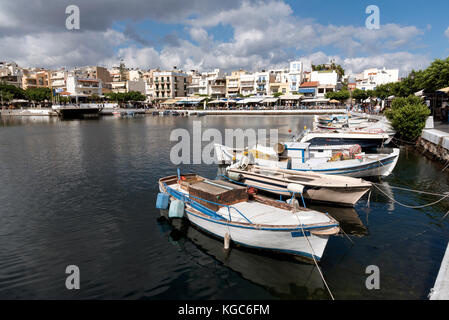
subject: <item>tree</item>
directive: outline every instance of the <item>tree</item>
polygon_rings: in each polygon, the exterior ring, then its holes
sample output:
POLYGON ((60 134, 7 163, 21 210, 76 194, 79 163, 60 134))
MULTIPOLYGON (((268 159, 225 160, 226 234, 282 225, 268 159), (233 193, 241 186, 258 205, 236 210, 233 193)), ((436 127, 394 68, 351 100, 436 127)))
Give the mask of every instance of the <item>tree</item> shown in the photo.
POLYGON ((425 126, 426 119, 431 113, 429 108, 422 102, 421 98, 411 95, 407 98, 401 97, 394 99, 392 103, 391 109, 386 110, 385 114, 398 134, 409 141, 414 141, 420 136, 425 126))
POLYGON ((325 95, 326 98, 330 99, 334 99, 339 101, 342 102, 348 99, 349 99, 350 95, 349 91, 345 89, 344 90, 332 92, 327 92, 325 95))
POLYGON ((47 100, 51 100, 52 94, 51 89, 42 87, 40 88, 27 88, 25 91, 27 98, 31 101, 39 103, 44 101, 47 100))
POLYGON ((363 90, 359 89, 355 89, 352 93, 352 98, 359 102, 364 100, 368 98, 367 92, 363 90))

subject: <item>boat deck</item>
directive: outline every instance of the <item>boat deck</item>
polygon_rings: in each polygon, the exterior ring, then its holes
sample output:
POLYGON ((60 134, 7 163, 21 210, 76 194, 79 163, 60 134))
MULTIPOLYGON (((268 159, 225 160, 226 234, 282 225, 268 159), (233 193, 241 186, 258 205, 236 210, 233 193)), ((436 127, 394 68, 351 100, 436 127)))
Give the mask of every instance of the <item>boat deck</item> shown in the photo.
MULTIPOLYGON (((229 213, 233 222, 247 223, 247 220, 239 213, 241 213, 254 224, 259 225, 284 226, 297 226, 300 224, 306 225, 325 224, 329 224, 333 222, 329 216, 320 212, 310 210, 295 212, 279 208, 255 201, 244 201, 232 205, 230 210, 228 212, 228 207, 222 207, 216 212, 225 219, 229 221, 229 213)), ((188 196, 188 191, 181 188, 179 184, 171 184, 169 187, 188 196)))

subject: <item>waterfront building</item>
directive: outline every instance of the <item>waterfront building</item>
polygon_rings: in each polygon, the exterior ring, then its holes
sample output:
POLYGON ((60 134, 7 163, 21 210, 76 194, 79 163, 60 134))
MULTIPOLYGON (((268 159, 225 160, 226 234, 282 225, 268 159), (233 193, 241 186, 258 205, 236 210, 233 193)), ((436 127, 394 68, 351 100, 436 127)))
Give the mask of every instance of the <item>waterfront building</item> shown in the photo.
POLYGON ((288 80, 289 78, 289 70, 287 69, 277 69, 273 70, 270 70, 269 89, 269 95, 273 95, 279 93, 283 94, 284 95, 290 94, 290 88, 288 80))
POLYGON ((233 71, 232 70, 231 75, 226 76, 226 96, 229 97, 234 97, 239 95, 240 91, 240 77, 243 75, 247 74, 247 72, 243 70, 236 70, 238 71, 233 71))
POLYGON ((296 92, 298 92, 300 86, 303 81, 303 63, 300 61, 292 61, 291 63, 290 61, 289 75, 288 73, 289 90, 291 93, 296 92))
POLYGON ((106 68, 98 66, 87 66, 83 67, 78 67, 72 70, 73 75, 80 78, 93 79, 99 79, 104 83, 111 82, 112 80, 111 76, 109 72, 106 68))
POLYGON ((318 88, 320 85, 321 84, 317 81, 312 81, 310 82, 305 82, 300 85, 298 92, 304 95, 304 97, 313 98, 317 97, 318 89, 318 88))
POLYGON ((44 69, 40 69, 34 68, 32 69, 23 69, 22 72, 22 89, 27 90, 25 89, 32 88, 44 88, 42 87, 50 88, 50 71, 44 69))
POLYGON ((240 91, 239 93, 244 96, 255 95, 256 93, 255 80, 255 76, 254 74, 246 73, 248 74, 244 74, 240 75, 240 91))
POLYGON ((190 84, 190 76, 186 73, 181 70, 175 70, 171 71, 162 71, 154 72, 153 75, 154 90, 155 94, 154 99, 172 99, 178 97, 183 97, 187 96, 188 91, 188 87, 190 84))
POLYGON ((267 71, 263 70, 260 72, 256 72, 255 75, 255 82, 256 94, 259 95, 266 96, 270 95, 270 79, 274 81, 275 75, 267 71))
POLYGON ((22 87, 22 75, 23 77, 22 71, 16 63, 12 62, 0 62, 0 82, 1 82, 18 87, 22 87))
POLYGON ((356 88, 363 90, 375 90, 378 85, 394 82, 399 82, 399 69, 385 69, 371 68, 363 71, 363 73, 356 75, 356 88))
POLYGON ((188 96, 202 95, 206 95, 215 98, 221 98, 226 96, 226 79, 223 72, 218 69, 214 69, 213 71, 200 73, 194 70, 190 71, 191 81, 188 87, 188 96))
POLYGON ((67 81, 68 73, 65 69, 61 69, 59 70, 55 70, 50 72, 50 87, 57 93, 59 93, 67 91, 67 81))
POLYGON ((99 96, 102 95, 102 82, 100 79, 84 78, 80 78, 70 73, 67 78, 67 91, 71 96, 80 97, 85 97, 95 95, 99 96))

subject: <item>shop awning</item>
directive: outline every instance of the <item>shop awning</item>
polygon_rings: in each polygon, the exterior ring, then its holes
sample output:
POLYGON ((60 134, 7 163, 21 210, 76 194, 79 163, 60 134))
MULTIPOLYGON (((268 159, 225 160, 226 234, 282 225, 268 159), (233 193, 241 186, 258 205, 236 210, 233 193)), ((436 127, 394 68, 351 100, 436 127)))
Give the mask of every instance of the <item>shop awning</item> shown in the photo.
POLYGON ((261 102, 264 103, 274 103, 278 101, 280 99, 278 98, 266 98, 261 102))

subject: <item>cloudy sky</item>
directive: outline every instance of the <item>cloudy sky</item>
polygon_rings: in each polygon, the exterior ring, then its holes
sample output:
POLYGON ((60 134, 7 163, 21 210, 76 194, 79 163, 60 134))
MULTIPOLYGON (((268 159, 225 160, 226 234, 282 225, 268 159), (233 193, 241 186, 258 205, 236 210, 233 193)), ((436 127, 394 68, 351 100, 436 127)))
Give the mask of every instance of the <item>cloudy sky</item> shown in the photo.
POLYGON ((116 66, 122 58, 129 67, 172 69, 173 65, 188 70, 192 69, 209 70, 218 67, 227 71, 240 68, 251 70, 286 66, 292 59, 301 59, 308 64, 327 63, 332 57, 349 72, 357 72, 371 66, 378 67, 399 68, 401 75, 405 75, 412 69, 425 68, 434 58, 446 58, 449 54, 449 20, 447 14, 449 7, 447 0, 420 1, 412 0, 381 1, 347 0, 343 1, 233 0, 126 0, 0 0, 0 60, 15 61, 22 66, 55 68, 88 65, 116 66), (80 10, 80 30, 67 30, 65 26, 67 16, 65 12, 68 5, 77 5, 80 10), (366 29, 365 22, 369 15, 365 13, 366 6, 376 4, 380 10, 380 30, 366 29))

